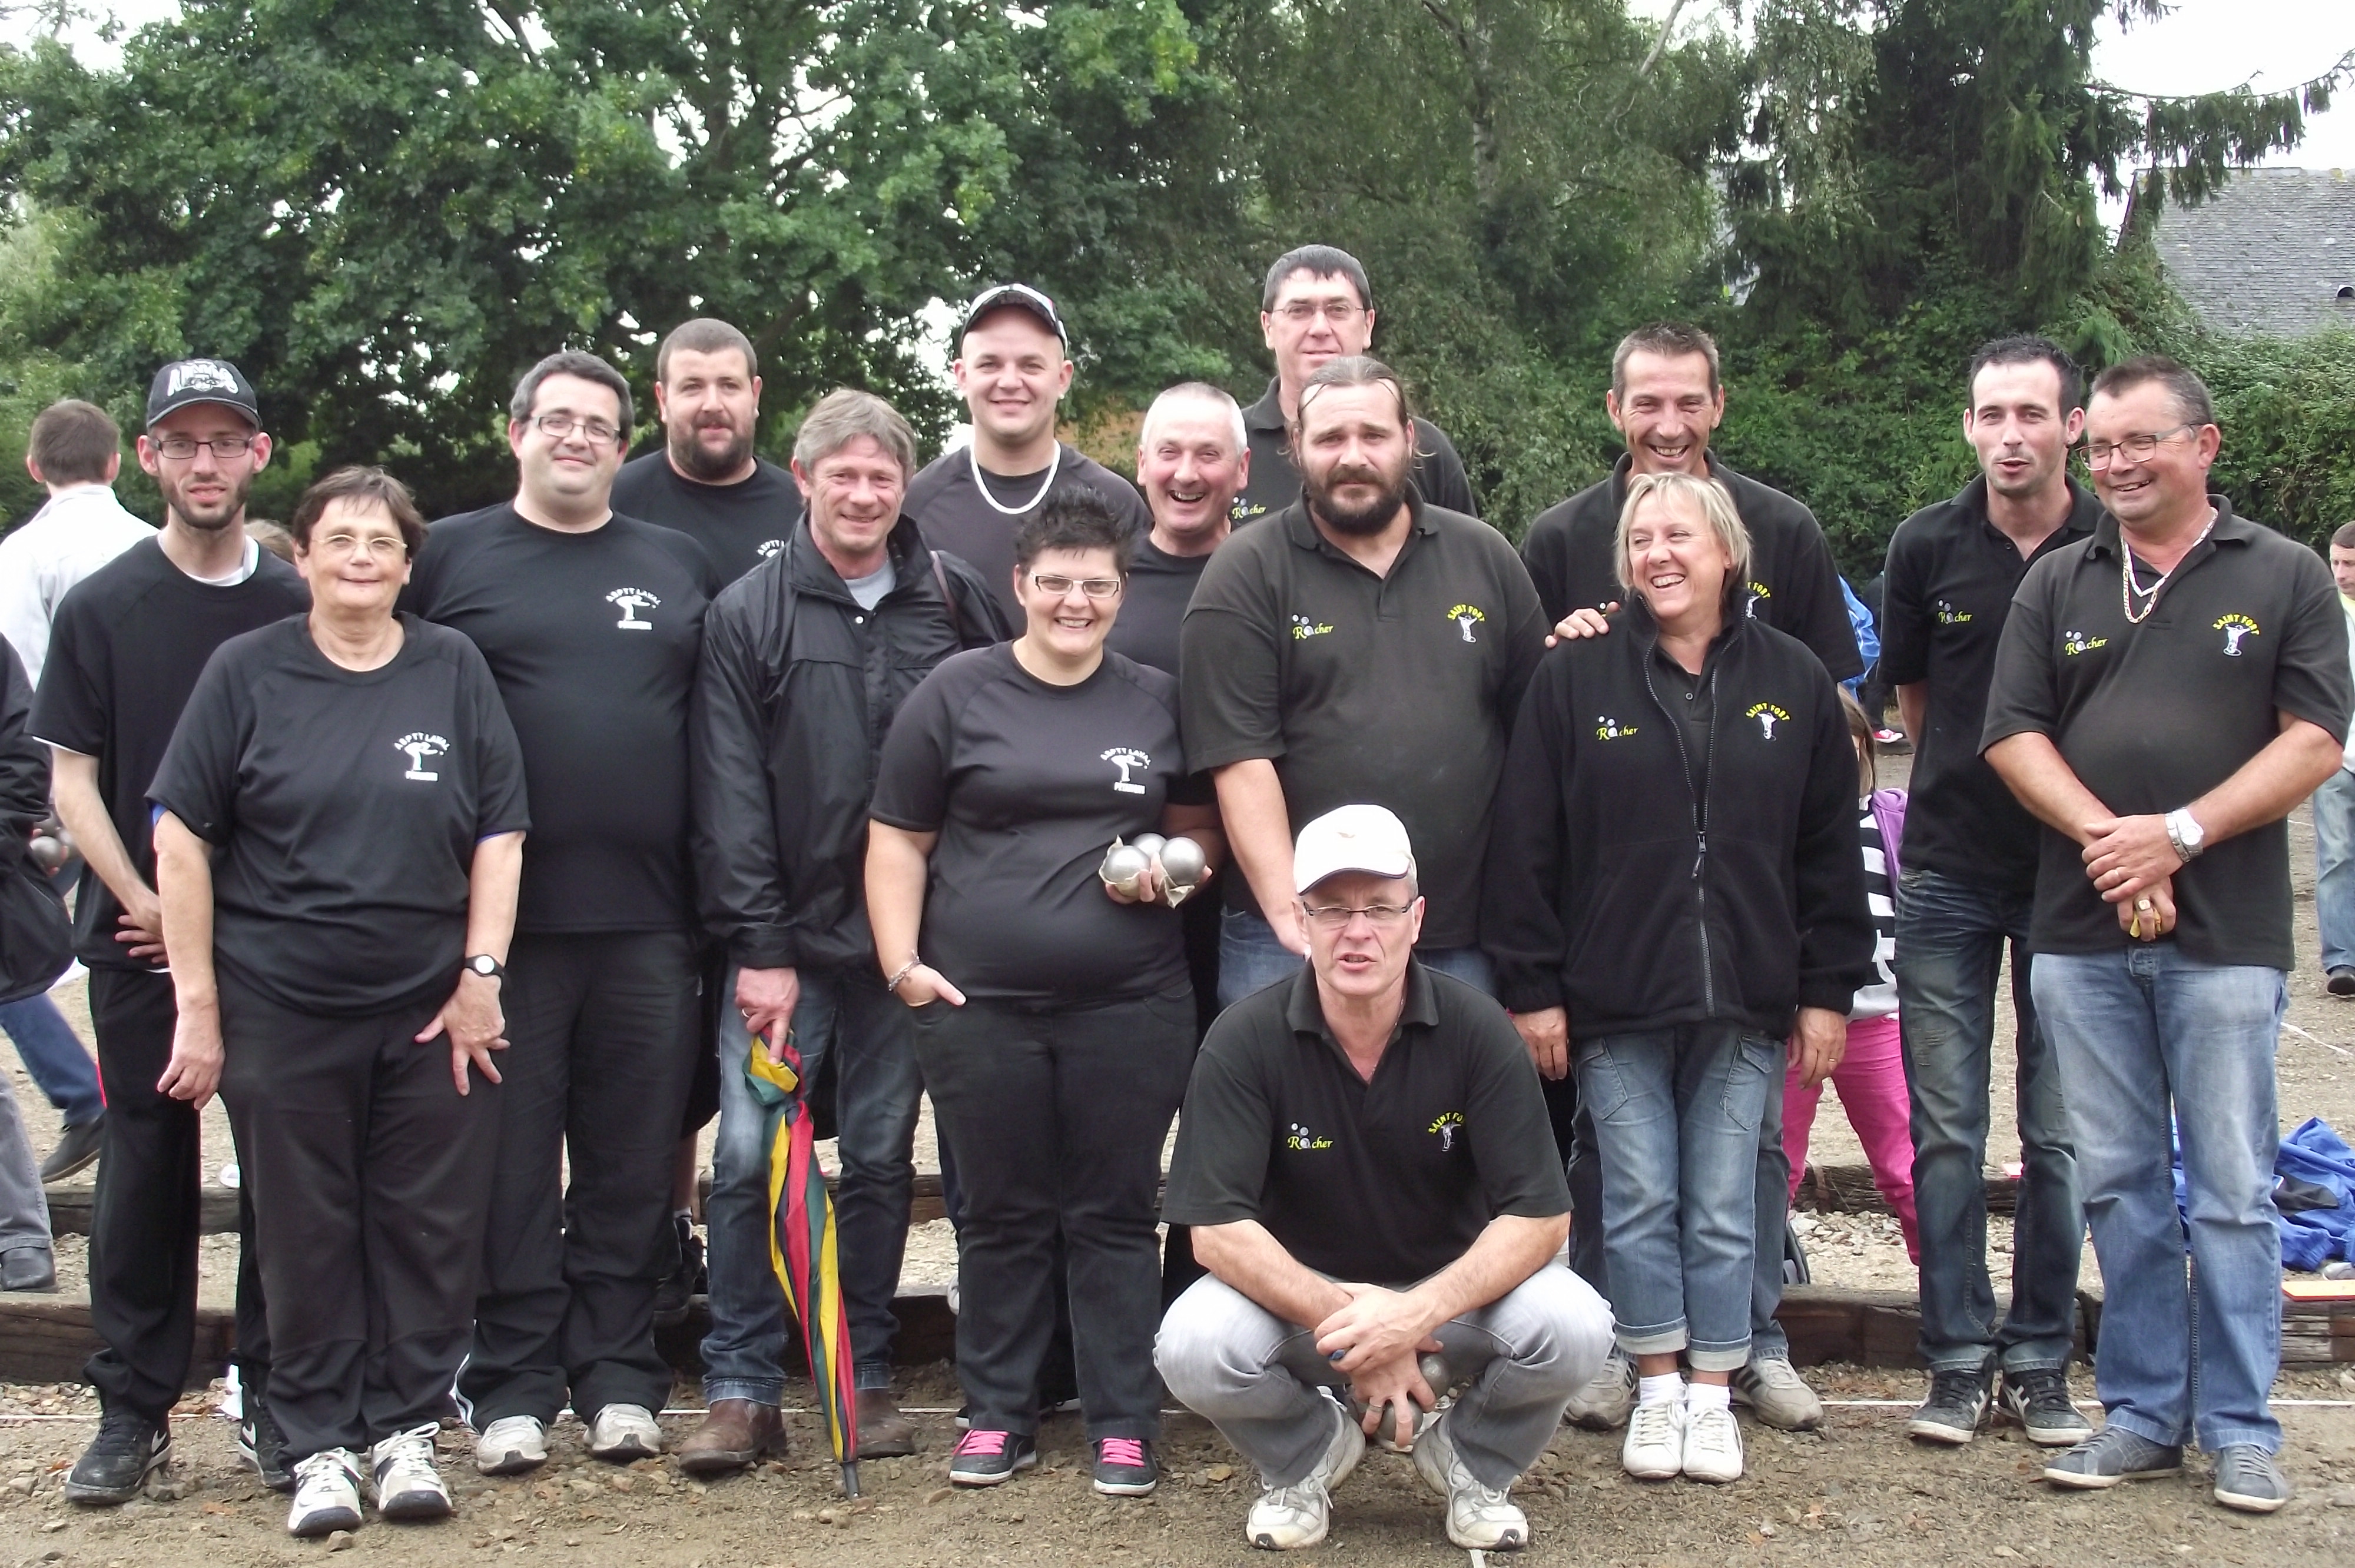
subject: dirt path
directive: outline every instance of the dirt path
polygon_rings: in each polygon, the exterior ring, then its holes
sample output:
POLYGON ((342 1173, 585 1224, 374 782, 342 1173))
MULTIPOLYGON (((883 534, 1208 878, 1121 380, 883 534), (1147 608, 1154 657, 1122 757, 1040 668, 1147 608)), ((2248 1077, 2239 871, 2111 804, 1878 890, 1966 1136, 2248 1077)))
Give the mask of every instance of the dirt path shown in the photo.
MULTIPOLYGON (((2034 1478, 2036 1452, 2006 1430, 1958 1450, 1918 1451, 1901 1435, 1895 1408, 1835 1407, 1826 1433, 1795 1437, 1744 1425, 1751 1474, 1732 1488, 1633 1483, 1618 1471, 1617 1438, 1566 1430, 1518 1494, 1536 1528, 1528 1564, 1646 1563, 1678 1568, 1780 1561, 1823 1568, 1854 1565, 2243 1563, 2322 1568, 2355 1561, 2355 1409, 2286 1408, 2286 1465, 2300 1496, 2270 1520, 2230 1514, 2209 1501, 2203 1470, 2099 1495, 2057 1494, 2034 1478)), ((368 1522, 349 1542, 354 1559, 422 1563, 560 1562, 587 1568, 975 1568, 1010 1563, 1225 1564, 1273 1562, 1247 1549, 1240 1531, 1254 1483, 1216 1432, 1192 1418, 1173 1419, 1164 1454, 1172 1476, 1151 1499, 1110 1501, 1087 1487, 1082 1434, 1071 1417, 1048 1424, 1042 1467, 992 1492, 949 1491, 942 1476, 952 1428, 945 1414, 927 1417, 923 1456, 863 1466, 864 1499, 842 1502, 813 1421, 794 1417, 795 1457, 783 1465, 704 1488, 655 1460, 623 1471, 585 1458, 570 1422, 552 1433, 552 1464, 534 1477, 490 1482, 471 1474, 464 1433, 444 1432, 444 1469, 461 1491, 458 1518, 432 1528, 368 1522)), ((58 1495, 57 1476, 90 1430, 81 1420, 10 1425, 0 1413, 0 1564, 100 1568, 214 1568, 317 1561, 329 1548, 283 1535, 284 1499, 261 1490, 236 1461, 227 1424, 205 1418, 181 1423, 172 1498, 111 1511, 79 1510, 58 1495)), ((1377 1564, 1463 1564, 1404 1457, 1375 1455, 1338 1493, 1335 1536, 1307 1561, 1377 1564)), ((1918 1376, 1824 1369, 1827 1395, 1859 1400, 1918 1398, 1918 1376)), ((2285 1381, 2282 1396, 2355 1401, 2355 1375, 2301 1373, 2285 1381)), ((945 1368, 914 1377, 902 1393, 911 1404, 954 1405, 945 1368)), ((0 1388, 0 1411, 83 1403, 80 1393, 0 1388)))

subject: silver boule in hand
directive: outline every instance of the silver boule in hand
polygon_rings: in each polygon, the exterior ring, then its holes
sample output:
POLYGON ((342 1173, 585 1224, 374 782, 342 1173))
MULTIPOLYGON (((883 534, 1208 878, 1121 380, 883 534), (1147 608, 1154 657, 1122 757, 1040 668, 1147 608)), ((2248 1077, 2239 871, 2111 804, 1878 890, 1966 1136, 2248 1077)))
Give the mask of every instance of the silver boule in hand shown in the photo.
POLYGON ((1099 874, 1105 885, 1126 897, 1135 898, 1138 894, 1138 880, 1153 863, 1150 857, 1136 846, 1126 844, 1116 839, 1100 866, 1099 874))
POLYGON ((1151 858, 1158 859, 1162 856, 1165 842, 1163 835, 1148 832, 1139 834, 1129 842, 1130 846, 1151 858))
POLYGON ((1201 846, 1191 838, 1180 835, 1167 840, 1160 849, 1159 859, 1165 876, 1167 901, 1175 907, 1199 885, 1207 872, 1207 856, 1201 846))

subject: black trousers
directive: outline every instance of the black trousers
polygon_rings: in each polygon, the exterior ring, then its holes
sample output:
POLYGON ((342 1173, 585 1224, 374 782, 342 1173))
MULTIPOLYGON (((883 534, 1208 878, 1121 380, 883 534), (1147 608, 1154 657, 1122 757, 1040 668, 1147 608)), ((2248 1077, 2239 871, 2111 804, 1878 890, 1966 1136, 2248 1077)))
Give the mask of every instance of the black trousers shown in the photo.
MULTIPOLYGON (((1189 976, 1195 991, 1198 1042, 1206 1036, 1218 1013, 1220 937, 1224 901, 1221 890, 1215 885, 1179 907, 1189 976)), ((1170 1224, 1164 1230, 1162 1303, 1164 1310, 1207 1272, 1194 1256, 1188 1225, 1170 1224)))
POLYGON ((469 1346, 489 1181, 496 1153, 500 1087, 470 1068, 470 1091, 462 1097, 454 1085, 446 1037, 421 1044, 414 1038, 438 1012, 441 999, 382 1015, 327 1019, 287 1010, 224 972, 219 979, 226 1060, 224 1085, 253 1212, 272 1322, 271 1408, 285 1436, 289 1463, 331 1448, 355 1449, 441 1417, 469 1346))
MULTIPOLYGON (((165 973, 92 969, 89 991, 106 1114, 94 1197, 89 1259, 92 1324, 104 1344, 84 1372, 107 1407, 129 1409, 152 1421, 163 1420, 187 1385, 194 1345, 203 1166, 199 1116, 194 1106, 162 1094, 155 1086, 169 1061, 177 1012, 171 978, 165 973)), ((235 1356, 243 1390, 264 1391, 270 1372, 270 1342, 249 1192, 240 1189, 241 1256, 237 1286, 235 1356)))
POLYGON ((1601 1163, 1595 1153, 1595 1135, 1591 1119, 1582 1113, 1574 1072, 1559 1080, 1541 1077, 1540 1082, 1558 1152, 1564 1158, 1572 1207, 1572 1232, 1569 1242, 1572 1270, 1607 1298, 1603 1243, 1601 1163))
POLYGON ((498 1146, 485 1237, 474 1346, 456 1386, 468 1419, 478 1429, 511 1414, 552 1421, 568 1399, 585 1423, 610 1403, 661 1409, 674 1380, 652 1341, 653 1296, 671 1250, 666 1244, 675 1154, 699 1035, 696 946, 685 932, 517 935, 512 948, 503 1001, 511 1048, 502 1056, 498 1146))
POLYGON ((1160 1313, 1155 1201, 1164 1140, 1184 1093, 1196 1046, 1193 998, 1182 991, 1171 996, 1086 1008, 1034 1009, 973 1000, 959 1008, 937 1001, 914 1012, 918 1058, 962 1182, 956 1365, 975 1427, 1034 1433, 1040 1368, 1055 1328, 1053 1289, 1060 1227, 1079 1389, 1090 1438, 1158 1436, 1160 1390, 1151 1354, 1160 1313))

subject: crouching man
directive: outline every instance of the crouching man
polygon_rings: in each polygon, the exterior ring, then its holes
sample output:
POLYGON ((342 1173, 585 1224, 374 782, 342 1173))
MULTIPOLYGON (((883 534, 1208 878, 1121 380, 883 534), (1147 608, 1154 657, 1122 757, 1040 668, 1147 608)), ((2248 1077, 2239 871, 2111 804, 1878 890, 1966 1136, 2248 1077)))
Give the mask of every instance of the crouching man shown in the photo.
POLYGON ((1508 1491, 1550 1441, 1569 1397, 1599 1369, 1613 1340, 1610 1310, 1587 1285, 1552 1261, 1567 1234, 1568 1192, 1536 1073, 1504 1012, 1485 994, 1413 959, 1423 908, 1405 827, 1384 807, 1352 804, 1309 822, 1296 841, 1294 878, 1309 947, 1309 966, 1231 1006, 1206 1037, 1186 1098, 1164 1211, 1168 1223, 1192 1225, 1196 1256, 1209 1271, 1172 1306, 1160 1329, 1156 1361, 1174 1395, 1216 1425, 1259 1470, 1265 1489, 1245 1525, 1252 1544, 1274 1551, 1316 1545, 1328 1533, 1331 1491, 1351 1473, 1387 1414, 1406 1414, 1417 1473, 1447 1501, 1447 1535, 1465 1550, 1523 1547, 1529 1525, 1508 1491), (1454 1404, 1434 1420, 1425 1416, 1451 1386, 1454 1404))

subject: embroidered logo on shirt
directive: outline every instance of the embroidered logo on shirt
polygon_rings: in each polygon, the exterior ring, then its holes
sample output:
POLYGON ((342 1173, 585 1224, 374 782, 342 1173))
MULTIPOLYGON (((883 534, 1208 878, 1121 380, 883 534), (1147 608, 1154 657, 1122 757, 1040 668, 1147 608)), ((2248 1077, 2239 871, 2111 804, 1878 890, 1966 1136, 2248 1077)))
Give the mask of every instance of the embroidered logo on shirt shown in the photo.
POLYGON ((785 547, 785 541, 773 538, 762 542, 758 547, 757 552, 758 556, 764 559, 773 556, 785 547))
POLYGON ((424 781, 438 781, 438 772, 426 770, 425 764, 429 759, 445 754, 449 748, 448 741, 440 736, 418 732, 402 736, 394 743, 395 748, 406 754, 410 760, 410 766, 403 777, 409 780, 424 781))
POLYGON ((1134 794, 1146 794, 1145 785, 1130 781, 1131 769, 1141 769, 1150 766, 1150 756, 1136 749, 1125 747, 1114 747, 1101 754, 1101 759, 1110 763, 1119 769, 1120 777, 1113 786, 1114 791, 1134 794))
POLYGON ((2073 657, 2106 647, 2108 639, 2102 637, 2094 637, 2081 631, 2073 630, 2064 633, 2062 646, 2064 656, 2073 657))
POLYGON ((1450 1111, 1440 1116, 1426 1128, 1427 1132, 1438 1136, 1441 1140, 1443 1153, 1451 1152, 1455 1137, 1465 1122, 1461 1111, 1450 1111))
POLYGON ((1448 614, 1459 626, 1464 642, 1472 643, 1476 641, 1473 630, 1476 625, 1486 621, 1485 612, 1477 607, 1466 604, 1458 604, 1451 608, 1448 614))
POLYGON ((1594 733, 1597 739, 1606 741, 1633 736, 1638 733, 1637 726, 1631 724, 1624 725, 1619 721, 1607 715, 1598 715, 1594 733))
POLYGON ((1291 635, 1295 641, 1303 641, 1313 637, 1333 633, 1335 629, 1331 624, 1312 621, 1305 616, 1295 613, 1291 616, 1291 635))
POLYGON ((1269 509, 1265 504, 1252 503, 1239 495, 1231 505, 1231 525, 1242 524, 1264 514, 1269 509))
POLYGON ((1289 1131, 1284 1141, 1286 1148, 1294 1150, 1304 1151, 1327 1150, 1333 1146, 1332 1139, 1316 1136, 1303 1124, 1295 1122, 1290 1124, 1289 1131))
POLYGON ((2222 630, 2224 635, 2223 652, 2227 656, 2239 657, 2242 652, 2241 644, 2243 638, 2261 634, 2260 630, 2253 619, 2236 611, 2223 616, 2212 623, 2212 629, 2222 630))
POLYGON ((1784 708, 1770 703, 1759 703, 1745 710, 1744 716, 1760 722, 1764 738, 1771 742, 1774 737, 1774 726, 1777 722, 1789 722, 1792 715, 1784 708))
POLYGON ((1759 602, 1772 598, 1771 590, 1766 585, 1753 579, 1745 585, 1746 594, 1744 610, 1745 616, 1754 619, 1759 602))
POLYGON ((639 611, 659 607, 662 601, 650 591, 634 588, 623 588, 608 594, 605 600, 620 609, 622 612, 616 627, 625 630, 652 630, 652 622, 639 618, 639 611))
POLYGON ((1959 610, 1949 601, 1942 599, 1934 601, 1934 609, 1937 620, 1942 625, 1952 626, 1970 623, 1974 618, 1970 612, 1959 610))

